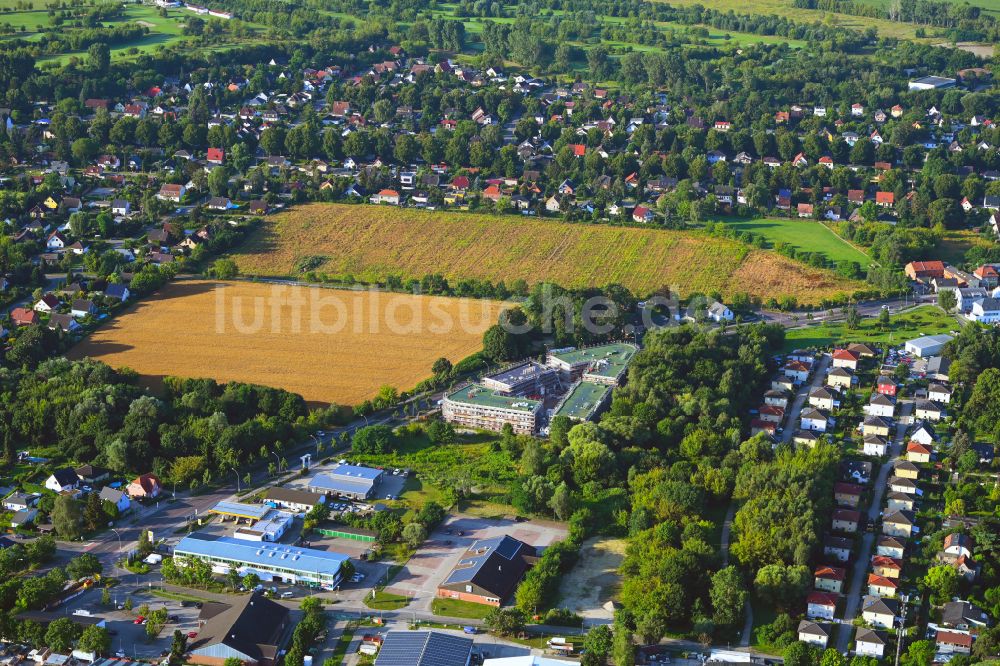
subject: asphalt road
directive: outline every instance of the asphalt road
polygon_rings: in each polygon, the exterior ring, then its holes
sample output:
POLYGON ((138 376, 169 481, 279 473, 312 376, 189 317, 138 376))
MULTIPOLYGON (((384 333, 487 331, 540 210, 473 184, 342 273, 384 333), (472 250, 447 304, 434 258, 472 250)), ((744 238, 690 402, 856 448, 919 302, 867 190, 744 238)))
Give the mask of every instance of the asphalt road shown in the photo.
MULTIPOLYGON (((847 595, 843 619, 838 631, 837 648, 842 654, 846 652, 854 633, 851 623, 858 615, 862 598, 867 592, 867 574, 877 536, 876 532, 864 532, 860 550, 851 574, 851 584, 847 595)), ((877 522, 881 516, 884 495, 887 485, 888 476, 892 470, 893 464, 900 456, 903 450, 903 444, 906 437, 907 427, 900 422, 910 415, 913 408, 913 400, 900 399, 899 403, 900 407, 900 417, 897 421, 897 432, 890 446, 888 462, 880 467, 878 475, 874 482, 871 501, 867 514, 867 519, 877 522)))

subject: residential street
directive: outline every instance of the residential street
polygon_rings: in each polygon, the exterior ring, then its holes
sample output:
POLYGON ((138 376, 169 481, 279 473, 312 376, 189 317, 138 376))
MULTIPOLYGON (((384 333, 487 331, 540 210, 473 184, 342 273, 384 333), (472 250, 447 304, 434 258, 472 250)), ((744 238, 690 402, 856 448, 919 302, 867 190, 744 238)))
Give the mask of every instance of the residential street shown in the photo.
POLYGON ((799 413, 807 402, 809 394, 813 389, 825 385, 826 374, 831 362, 831 355, 824 353, 815 364, 810 382, 800 386, 794 397, 791 409, 786 412, 785 425, 781 437, 781 441, 790 442, 798 428, 799 413))
MULTIPOLYGON (((837 638, 837 650, 843 653, 847 651, 854 632, 851 623, 858 615, 861 599, 866 592, 867 575, 878 531, 870 532, 865 531, 862 537, 861 546, 851 574, 850 585, 846 600, 843 617, 837 638)), ((877 477, 873 482, 871 501, 867 514, 868 519, 877 522, 881 515, 884 495, 888 478, 895 460, 900 457, 908 428, 905 423, 913 408, 913 400, 900 399, 898 404, 900 408, 900 417, 897 421, 897 432, 890 446, 888 461, 880 467, 877 477)))

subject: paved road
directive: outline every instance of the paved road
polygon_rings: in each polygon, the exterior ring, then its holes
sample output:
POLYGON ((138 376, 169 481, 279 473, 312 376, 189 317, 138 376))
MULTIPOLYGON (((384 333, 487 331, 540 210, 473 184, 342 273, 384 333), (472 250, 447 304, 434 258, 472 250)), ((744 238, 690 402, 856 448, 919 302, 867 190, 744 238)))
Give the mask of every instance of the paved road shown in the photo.
POLYGON ((800 386, 793 399, 792 407, 786 414, 784 429, 781 436, 781 441, 790 442, 798 429, 797 425, 801 410, 807 402, 809 394, 813 389, 825 385, 826 373, 832 360, 829 354, 824 353, 815 364, 811 381, 800 386))
MULTIPOLYGON (((843 623, 839 626, 836 649, 842 653, 846 652, 854 632, 850 623, 857 617, 862 598, 867 591, 867 575, 877 535, 873 532, 865 532, 862 537, 861 547, 851 575, 851 582, 846 600, 843 623)), ((881 466, 872 491, 872 498, 867 515, 868 520, 877 521, 881 515, 883 500, 888 478, 895 460, 900 457, 908 428, 897 421, 897 431, 889 450, 889 461, 881 466)), ((900 399, 900 421, 909 416, 913 407, 913 401, 900 399)))

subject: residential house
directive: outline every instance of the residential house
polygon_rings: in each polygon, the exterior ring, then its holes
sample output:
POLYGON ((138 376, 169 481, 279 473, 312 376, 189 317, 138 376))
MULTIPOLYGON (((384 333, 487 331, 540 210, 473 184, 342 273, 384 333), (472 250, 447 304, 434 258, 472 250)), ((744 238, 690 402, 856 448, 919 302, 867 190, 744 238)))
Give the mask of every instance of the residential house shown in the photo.
POLYGON ((830 620, 834 619, 835 615, 838 598, 838 594, 819 591, 813 591, 807 597, 807 617, 815 619, 823 619, 830 620))
POLYGON ((87 299, 77 299, 72 302, 71 309, 71 316, 78 318, 83 318, 97 313, 97 309, 94 303, 87 299))
POLYGON ((826 414, 814 408, 805 408, 800 413, 800 425, 803 430, 809 430, 819 432, 826 432, 828 421, 826 414))
POLYGON ((127 301, 130 295, 129 289, 124 284, 108 284, 104 290, 104 297, 117 300, 121 302, 127 301))
POLYGON ((81 325, 77 322, 71 314, 51 313, 47 327, 51 330, 60 331, 69 334, 75 333, 82 329, 81 325))
POLYGON ((928 283, 935 278, 943 278, 945 267, 943 261, 915 261, 909 263, 905 266, 904 271, 911 280, 928 283))
POLYGON ((820 565, 814 572, 814 586, 817 590, 841 594, 846 577, 846 570, 842 568, 825 565, 820 565))
POLYGON ((156 196, 160 200, 180 203, 187 191, 186 186, 179 184, 174 184, 166 183, 161 186, 156 196))
POLYGON ((872 558, 872 571, 876 574, 887 578, 894 579, 900 578, 902 569, 902 561, 888 556, 874 555, 872 558))
POLYGON ((865 455, 879 457, 885 456, 888 450, 888 439, 875 435, 865 435, 863 441, 863 452, 865 455))
POLYGON ((896 402, 892 397, 877 392, 872 394, 869 404, 865 407, 865 411, 868 415, 890 419, 894 416, 896 402))
POLYGON ((76 490, 79 480, 73 469, 69 468, 61 468, 55 470, 48 478, 45 483, 45 488, 57 493, 76 490))
POLYGON ((887 501, 886 508, 888 512, 901 511, 914 511, 916 506, 917 500, 915 496, 904 493, 894 491, 890 491, 887 495, 887 501))
POLYGON ((820 435, 813 431, 807 430, 797 430, 793 436, 793 443, 798 446, 804 446, 810 448, 814 448, 822 435, 820 435))
POLYGON ((121 514, 129 510, 131 503, 129 496, 117 489, 108 487, 103 487, 100 492, 99 497, 102 502, 109 502, 115 506, 119 514, 121 514))
POLYGON ((773 389, 770 389, 764 393, 764 400, 765 404, 785 408, 787 409, 788 402, 789 400, 787 392, 773 389))
POLYGON ((841 367, 836 367, 829 370, 827 377, 827 382, 830 386, 839 387, 850 389, 855 381, 855 377, 849 369, 841 367))
POLYGON ((61 305, 61 301, 53 294, 49 293, 42 296, 35 304, 33 309, 38 312, 52 312, 61 305))
POLYGON ((890 513, 883 518, 882 533, 892 536, 899 536, 908 538, 918 531, 918 530, 913 512, 903 511, 895 511, 890 513))
POLYGON ((842 563, 849 561, 853 549, 854 543, 853 539, 835 536, 827 536, 824 540, 824 555, 842 563))
POLYGON ((155 498, 159 496, 162 489, 162 485, 158 477, 150 472, 139 476, 128 485, 126 491, 131 498, 155 498))
POLYGON ((950 403, 952 393, 949 387, 948 387, 941 384, 933 383, 928 386, 928 399, 933 402, 946 404, 950 403))
POLYGON ((906 459, 915 463, 929 463, 931 459, 933 452, 931 447, 912 441, 907 444, 906 451, 906 459))
POLYGON ((953 631, 948 631, 938 630, 935 638, 935 642, 938 653, 943 654, 970 654, 974 640, 972 634, 953 631))
POLYGON ((879 416, 867 416, 864 420, 862 428, 864 435, 874 435, 884 437, 889 437, 891 429, 891 422, 884 418, 879 416))
POLYGON ((847 509, 834 509, 832 516, 832 528, 834 531, 848 533, 857 533, 862 519, 862 515, 859 511, 847 509))
POLYGON ((801 620, 798 626, 798 640, 825 649, 829 640, 832 630, 831 625, 822 624, 808 620, 801 620))
POLYGON ((12 322, 17 326, 27 326, 36 324, 39 322, 40 318, 36 311, 21 307, 12 309, 10 314, 12 322))
POLYGON ((909 441, 914 441, 929 445, 933 444, 936 438, 932 429, 928 424, 920 423, 908 436, 909 441))
POLYGON ((903 477, 894 476, 889 479, 888 484, 890 491, 904 493, 910 495, 914 495, 920 492, 919 486, 915 480, 903 477))
POLYGON ((785 376, 793 380, 796 385, 803 383, 808 380, 812 368, 811 364, 802 361, 794 360, 790 360, 783 366, 782 371, 785 376))
POLYGON ((891 397, 895 397, 897 394, 897 382, 892 378, 881 374, 876 381, 876 391, 877 393, 891 397))
POLYGON ((864 489, 861 485, 845 482, 836 482, 834 486, 834 497, 837 505, 852 508, 857 508, 860 504, 864 489))
POLYGON ((915 411, 915 416, 919 419, 924 419, 932 421, 938 421, 945 417, 945 410, 937 404, 928 400, 920 400, 916 402, 915 411))
POLYGON ((857 627, 855 631, 855 644, 854 651, 855 655, 865 657, 872 657, 878 659, 882 659, 885 655, 888 638, 885 633, 862 627, 857 627))
POLYGON ((962 631, 967 631, 981 629, 988 627, 990 623, 990 619, 987 613, 972 603, 960 600, 948 602, 944 604, 941 617, 941 626, 962 631))
POLYGON ((111 474, 110 470, 90 464, 85 464, 75 468, 74 471, 81 483, 88 486, 94 486, 108 480, 111 474))
POLYGON ((34 507, 39 499, 40 495, 36 493, 15 492, 3 499, 2 505, 5 510, 16 512, 34 507))
POLYGON ((888 535, 881 535, 877 538, 876 545, 876 555, 891 557, 899 559, 904 558, 906 543, 902 538, 888 535))
POLYGON ((850 369, 857 372, 860 356, 854 352, 846 349, 836 349, 832 355, 832 363, 833 367, 850 369))
POLYGON ((862 619, 869 625, 880 628, 892 628, 899 613, 900 604, 897 600, 873 594, 863 596, 861 605, 862 619))
POLYGON ((867 579, 867 589, 869 595, 892 598, 896 596, 898 588, 898 583, 892 579, 874 573, 870 573, 867 579))
POLYGON ((825 387, 817 387, 810 391, 808 399, 809 405, 817 409, 828 410, 832 410, 840 404, 840 397, 836 390, 825 387))

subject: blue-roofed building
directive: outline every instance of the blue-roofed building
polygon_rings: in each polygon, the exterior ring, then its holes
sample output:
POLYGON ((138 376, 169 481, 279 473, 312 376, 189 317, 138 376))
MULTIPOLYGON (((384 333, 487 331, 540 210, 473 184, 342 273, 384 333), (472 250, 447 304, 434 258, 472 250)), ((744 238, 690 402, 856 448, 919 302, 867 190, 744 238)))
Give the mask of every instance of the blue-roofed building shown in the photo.
POLYGON ((537 553, 534 547, 510 536, 504 536, 475 541, 445 580, 439 585, 437 593, 439 597, 455 599, 499 607, 514 591, 527 569, 537 561, 537 553))
POLYGON ((389 631, 386 635, 374 666, 468 666, 471 661, 473 640, 466 637, 434 631, 389 631))
POLYGON ((130 293, 129 289, 125 285, 119 284, 109 284, 105 287, 104 294, 107 298, 115 298, 123 302, 128 300, 130 293))
POLYGON ((367 499, 373 495, 381 480, 383 472, 374 468, 345 464, 339 464, 330 471, 316 474, 308 481, 307 488, 309 492, 361 500, 367 499))
POLYGON ((183 566, 184 558, 195 558, 211 563, 214 573, 225 574, 234 566, 242 576, 254 572, 264 581, 303 584, 330 589, 337 587, 341 581, 341 566, 350 558, 345 554, 272 543, 259 543, 228 537, 194 533, 184 537, 174 549, 174 561, 183 566))

